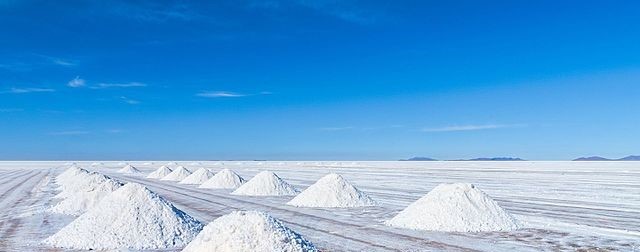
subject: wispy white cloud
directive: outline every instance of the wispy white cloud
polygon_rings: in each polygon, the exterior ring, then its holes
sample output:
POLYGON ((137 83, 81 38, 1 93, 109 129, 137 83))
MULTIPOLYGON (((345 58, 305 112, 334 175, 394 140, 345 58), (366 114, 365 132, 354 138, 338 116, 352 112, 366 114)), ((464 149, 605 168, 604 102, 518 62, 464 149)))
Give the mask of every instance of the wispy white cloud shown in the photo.
POLYGON ((16 87, 3 91, 0 92, 1 93, 20 94, 29 93, 48 92, 55 92, 55 89, 45 88, 14 88, 16 87))
POLYGON ((63 136, 80 135, 86 135, 91 133, 90 131, 76 130, 74 131, 64 131, 50 132, 49 135, 59 136, 63 136))
POLYGON ((319 128, 319 130, 324 131, 339 131, 352 130, 356 129, 356 127, 350 126, 344 126, 340 127, 325 127, 319 128))
POLYGON ((137 82, 130 82, 128 83, 99 83, 94 86, 92 86, 89 88, 96 89, 116 88, 122 88, 141 87, 146 87, 147 85, 148 84, 137 82))
POLYGON ((140 104, 141 102, 137 100, 132 99, 125 96, 121 96, 119 97, 122 102, 133 105, 140 104))
POLYGON ((132 19, 145 22, 161 23, 173 20, 182 21, 189 21, 197 19, 201 19, 205 17, 199 13, 193 8, 185 3, 168 4, 150 1, 110 1, 107 6, 102 7, 111 14, 126 18, 132 19))
POLYGON ((125 132, 125 130, 119 129, 109 129, 105 130, 106 133, 115 134, 117 134, 125 132))
POLYGON ((24 111, 24 109, 14 108, 0 108, 0 113, 4 113, 19 112, 24 111))
POLYGON ((210 98, 230 98, 245 97, 249 96, 266 95, 270 95, 274 93, 265 91, 257 93, 249 94, 245 93, 241 93, 226 91, 206 91, 198 93, 197 92, 196 96, 210 98))
POLYGON ((73 79, 71 80, 66 84, 70 87, 77 88, 77 87, 81 87, 85 86, 85 80, 80 78, 81 77, 77 76, 73 79))
POLYGON ((481 125, 458 125, 441 127, 433 128, 424 128, 420 131, 427 132, 445 132, 466 131, 470 131, 485 130, 505 128, 526 127, 526 124, 485 124, 481 125))

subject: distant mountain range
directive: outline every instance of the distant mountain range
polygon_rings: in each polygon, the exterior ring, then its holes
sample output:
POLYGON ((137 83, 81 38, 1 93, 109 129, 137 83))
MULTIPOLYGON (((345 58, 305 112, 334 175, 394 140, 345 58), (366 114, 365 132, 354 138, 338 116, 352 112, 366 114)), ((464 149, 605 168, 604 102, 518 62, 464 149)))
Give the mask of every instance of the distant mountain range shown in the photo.
POLYGON ((631 155, 623 158, 617 159, 611 159, 598 156, 585 157, 581 157, 573 160, 574 161, 640 161, 640 156, 635 155, 631 155))
MULTIPOLYGON (((506 157, 493 157, 491 158, 480 158, 466 159, 448 160, 451 161, 524 161, 526 160, 520 158, 506 157)), ((437 161, 439 160, 431 158, 425 157, 414 157, 412 158, 398 160, 401 161, 437 161)))

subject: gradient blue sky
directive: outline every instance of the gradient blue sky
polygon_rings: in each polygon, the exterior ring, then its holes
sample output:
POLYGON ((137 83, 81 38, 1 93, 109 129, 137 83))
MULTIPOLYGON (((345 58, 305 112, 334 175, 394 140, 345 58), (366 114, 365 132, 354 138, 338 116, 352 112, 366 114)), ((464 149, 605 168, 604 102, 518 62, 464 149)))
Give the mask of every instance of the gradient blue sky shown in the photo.
POLYGON ((390 160, 418 156, 448 159, 488 156, 516 156, 533 160, 556 160, 588 155, 616 157, 640 153, 640 3, 636 1, 208 1, 196 2, 168 1, 58 1, 0 0, 0 159, 325 159, 390 160))

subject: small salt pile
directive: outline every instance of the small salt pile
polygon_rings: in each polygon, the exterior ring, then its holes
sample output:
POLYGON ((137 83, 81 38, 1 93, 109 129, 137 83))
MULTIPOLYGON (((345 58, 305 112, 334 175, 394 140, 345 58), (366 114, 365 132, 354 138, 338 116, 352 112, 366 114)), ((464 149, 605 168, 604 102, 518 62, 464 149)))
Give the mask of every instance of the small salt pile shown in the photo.
POLYGON ((264 171, 259 173, 254 177, 231 193, 235 195, 262 196, 277 196, 296 195, 299 191, 295 188, 283 180, 274 173, 269 171, 264 171))
POLYGON ((158 179, 160 179, 166 176, 172 172, 172 170, 166 166, 162 165, 164 166, 162 166, 153 172, 148 175, 147 178, 158 179))
POLYGON ((375 206, 376 202, 372 200, 369 196, 359 190, 347 181, 342 176, 332 173, 323 177, 316 182, 286 204, 301 207, 334 207, 339 208, 358 207, 375 206))
POLYGON ((53 197, 55 198, 59 198, 63 199, 68 197, 72 194, 78 191, 88 187, 89 185, 102 183, 112 179, 104 175, 94 172, 90 172, 83 169, 78 173, 72 176, 65 178, 59 182, 60 187, 59 185, 58 189, 62 191, 53 197))
POLYGON ((243 178, 233 171, 229 169, 224 169, 217 173, 211 178, 200 185, 199 188, 220 189, 233 189, 237 188, 246 182, 243 178))
POLYGON ((440 184, 424 196, 413 203, 384 224, 391 226, 419 230, 441 231, 448 232, 478 232, 501 231, 509 231, 517 229, 518 225, 515 219, 498 205, 495 201, 482 191, 472 184, 458 183, 452 184, 440 184))
POLYGON ((71 166, 71 167, 67 169, 56 177, 55 179, 55 183, 60 186, 61 186, 69 182, 75 177, 82 173, 87 174, 90 172, 86 170, 75 166, 71 166))
POLYGON ((45 240, 44 243, 53 247, 60 248, 88 250, 100 250, 129 249, 136 250, 177 248, 187 245, 202 229, 202 224, 187 214, 178 209, 161 197, 139 184, 133 183, 128 183, 107 196, 97 205, 45 240))
POLYGON ((214 174, 207 169, 205 168, 201 168, 196 171, 190 175, 179 182, 179 184, 201 184, 210 179, 214 174))
POLYGON ((264 252, 310 252, 317 251, 314 245, 299 234, 286 227, 282 222, 262 212, 252 211, 236 211, 218 218, 206 226, 196 238, 184 248, 183 252, 234 252, 241 251, 264 252))
POLYGON ((168 181, 180 181, 192 174, 191 171, 190 171, 183 166, 179 166, 175 169, 169 174, 161 179, 161 180, 168 181))
POLYGON ((127 174, 138 174, 142 172, 135 167, 129 164, 125 166, 121 169, 117 171, 120 173, 127 174))

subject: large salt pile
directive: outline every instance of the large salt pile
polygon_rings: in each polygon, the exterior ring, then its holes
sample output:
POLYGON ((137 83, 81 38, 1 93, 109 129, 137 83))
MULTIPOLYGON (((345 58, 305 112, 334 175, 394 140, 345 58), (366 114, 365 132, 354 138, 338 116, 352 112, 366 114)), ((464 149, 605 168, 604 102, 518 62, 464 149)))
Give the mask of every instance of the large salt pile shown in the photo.
POLYGON ((152 249, 161 249, 181 247, 189 243, 202 229, 202 224, 187 214, 178 209, 161 197, 139 184, 133 183, 128 183, 104 198, 99 204, 82 215, 53 235, 46 239, 44 243, 54 247, 63 248, 89 250, 129 249, 135 250, 152 249))
POLYGON ((347 181, 342 176, 332 173, 323 177, 316 182, 286 204, 301 207, 339 207, 341 208, 354 207, 376 206, 376 202, 372 200, 369 196, 359 190, 347 181))
POLYGON ((207 169, 205 168, 200 168, 187 177, 180 181, 179 184, 201 184, 210 179, 214 174, 207 169))
POLYGON ((135 167, 129 164, 125 166, 121 169, 117 171, 120 173, 129 174, 138 174, 142 172, 135 167))
POLYGON ((161 179, 161 180, 168 181, 180 181, 192 174, 189 170, 182 166, 179 166, 175 169, 169 174, 161 179))
POLYGON ((183 252, 234 252, 241 251, 264 252, 306 252, 317 251, 314 245, 299 234, 284 226, 282 222, 262 212, 252 211, 236 211, 218 218, 206 226, 200 234, 190 243, 184 248, 183 252))
POLYGON ((162 166, 153 172, 148 175, 147 178, 160 179, 166 176, 172 172, 172 170, 166 166, 162 165, 164 166, 162 166))
POLYGON ((233 171, 229 169, 224 169, 217 173, 211 178, 200 185, 199 188, 223 189, 233 189, 237 188, 246 182, 243 178, 233 171))
POLYGON ((448 232, 473 232, 506 231, 514 230, 518 228, 516 220, 504 210, 492 199, 486 194, 475 186, 471 184, 459 183, 452 184, 440 184, 424 196, 413 203, 390 220, 386 221, 386 225, 419 230, 441 231, 448 232))
POLYGON ((237 195, 262 196, 277 196, 294 195, 300 192, 295 188, 283 180, 274 173, 269 171, 264 171, 259 173, 254 177, 231 193, 237 195))
POLYGON ((49 209, 50 212, 76 216, 83 213, 97 205, 100 201, 102 199, 123 185, 123 184, 115 180, 100 174, 92 173, 87 176, 80 179, 86 180, 74 187, 76 188, 67 188, 64 192, 64 199, 49 209))

